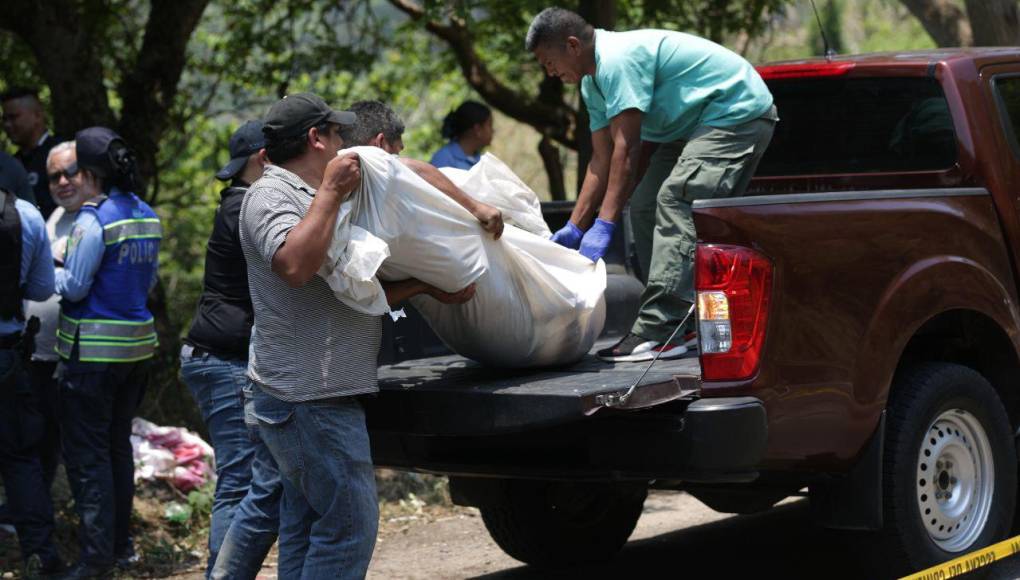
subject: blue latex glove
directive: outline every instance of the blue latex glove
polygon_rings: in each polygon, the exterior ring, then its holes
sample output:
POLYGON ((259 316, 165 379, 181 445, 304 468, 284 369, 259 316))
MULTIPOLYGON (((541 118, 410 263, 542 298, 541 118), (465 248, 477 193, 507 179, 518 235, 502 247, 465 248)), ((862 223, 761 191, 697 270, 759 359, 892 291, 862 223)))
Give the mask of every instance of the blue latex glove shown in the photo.
POLYGON ((567 224, 552 236, 551 241, 570 249, 576 249, 580 246, 584 232, 572 222, 568 220, 567 224))
POLYGON ((611 241, 616 227, 614 223, 600 219, 596 219, 595 223, 584 235, 580 245, 579 251, 581 254, 595 262, 602 258, 608 250, 611 241))

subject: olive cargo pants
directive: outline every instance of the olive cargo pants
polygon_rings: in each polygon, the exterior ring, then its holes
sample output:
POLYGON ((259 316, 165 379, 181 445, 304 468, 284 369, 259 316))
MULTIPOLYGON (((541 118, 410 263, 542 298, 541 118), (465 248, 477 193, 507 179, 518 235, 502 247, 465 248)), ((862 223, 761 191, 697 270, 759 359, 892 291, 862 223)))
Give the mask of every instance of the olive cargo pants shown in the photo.
POLYGON ((631 332, 648 340, 666 341, 694 301, 693 276, 694 255, 697 238, 692 217, 692 204, 695 200, 738 196, 743 194, 772 136, 777 117, 774 106, 764 116, 736 126, 723 128, 702 126, 694 132, 689 140, 661 144, 651 157, 646 171, 630 200, 630 218, 640 267, 647 276, 647 283, 641 297, 641 307, 631 332))

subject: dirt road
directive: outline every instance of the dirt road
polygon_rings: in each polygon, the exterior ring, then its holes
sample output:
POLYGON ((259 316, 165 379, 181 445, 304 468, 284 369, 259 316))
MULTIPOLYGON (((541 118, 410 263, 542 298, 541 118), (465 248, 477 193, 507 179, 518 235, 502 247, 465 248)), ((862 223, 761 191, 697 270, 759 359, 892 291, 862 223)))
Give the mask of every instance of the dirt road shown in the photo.
MULTIPOLYGON (((616 559, 610 564, 578 568, 557 574, 533 570, 503 554, 490 538, 476 512, 452 516, 424 525, 410 525, 403 531, 385 537, 378 546, 369 574, 369 579, 483 578, 487 580, 511 580, 559 578, 709 578, 860 579, 872 576, 856 561, 860 556, 850 535, 818 528, 811 523, 805 501, 789 502, 769 512, 752 516, 729 516, 711 511, 687 494, 653 493, 646 503, 644 513, 631 539, 616 559)), ((987 577, 997 580, 1020 578, 1020 562, 1005 561, 987 577)))
MULTIPOLYGON (((490 538, 476 510, 462 509, 429 520, 404 518, 386 521, 368 575, 369 580, 414 579, 452 579, 517 580, 572 578, 619 578, 748 579, 761 578, 849 580, 874 577, 862 566, 852 535, 819 528, 811 524, 806 501, 790 501, 764 514, 749 516, 730 516, 713 512, 686 494, 655 492, 649 496, 642 516, 628 544, 611 563, 554 573, 536 571, 505 555, 490 538)), ((1020 578, 1020 555, 993 566, 987 580, 1007 580, 1020 578)), ((259 577, 264 580, 275 579, 275 549, 259 577)), ((176 577, 198 580, 202 575, 193 572, 176 577)))

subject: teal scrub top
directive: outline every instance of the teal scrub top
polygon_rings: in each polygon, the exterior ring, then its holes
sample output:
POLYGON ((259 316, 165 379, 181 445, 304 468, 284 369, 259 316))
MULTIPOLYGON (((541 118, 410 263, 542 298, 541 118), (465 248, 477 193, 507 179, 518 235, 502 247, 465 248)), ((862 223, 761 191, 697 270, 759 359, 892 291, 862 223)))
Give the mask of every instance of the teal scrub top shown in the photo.
POLYGON ((595 33, 595 75, 582 78, 581 93, 589 112, 591 132, 608 126, 611 119, 623 111, 634 108, 644 112, 641 133, 642 140, 661 143, 687 139, 698 126, 731 127, 757 118, 765 114, 773 104, 772 95, 754 67, 741 56, 711 41, 686 33, 652 29, 616 32, 599 29, 595 33))

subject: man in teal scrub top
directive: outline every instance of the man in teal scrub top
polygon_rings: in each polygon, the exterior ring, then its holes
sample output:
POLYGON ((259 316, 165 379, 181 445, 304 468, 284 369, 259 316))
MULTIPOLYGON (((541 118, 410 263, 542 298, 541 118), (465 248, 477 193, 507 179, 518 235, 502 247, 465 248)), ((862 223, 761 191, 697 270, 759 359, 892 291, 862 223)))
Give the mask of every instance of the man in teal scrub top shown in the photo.
POLYGON ((690 204, 696 199, 741 196, 770 140, 778 117, 769 90, 751 64, 735 53, 706 39, 684 33, 653 29, 618 32, 595 29, 576 13, 560 8, 547 8, 533 19, 525 43, 546 71, 568 83, 580 83, 582 96, 589 112, 593 152, 571 219, 552 239, 596 261, 605 254, 628 200, 640 266, 648 278, 638 318, 629 333, 618 344, 598 352, 599 358, 616 363, 680 357, 697 342, 693 330, 672 343, 666 343, 694 301, 693 264, 696 239, 690 204))

